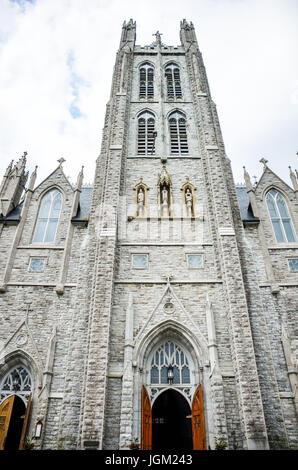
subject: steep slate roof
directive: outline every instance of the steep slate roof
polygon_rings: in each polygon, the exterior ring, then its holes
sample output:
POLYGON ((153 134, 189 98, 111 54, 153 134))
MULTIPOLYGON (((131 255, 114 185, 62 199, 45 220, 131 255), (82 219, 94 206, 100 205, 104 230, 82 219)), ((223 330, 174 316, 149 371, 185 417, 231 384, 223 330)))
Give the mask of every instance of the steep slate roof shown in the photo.
POLYGON ((76 215, 72 220, 76 222, 83 221, 84 221, 89 218, 90 209, 91 201, 92 197, 93 187, 82 187, 80 195, 79 205, 78 207, 78 211, 76 215))
POLYGON ((239 205, 241 218, 244 223, 256 223, 260 220, 254 216, 251 207, 248 194, 247 195, 247 190, 245 186, 236 186, 236 192, 239 205))
MULTIPOLYGON (((93 187, 82 187, 82 191, 81 189, 79 204, 77 213, 75 217, 73 217, 72 221, 77 222, 85 222, 88 220, 92 196, 93 187)), ((0 221, 5 222, 11 223, 19 221, 23 205, 23 201, 21 201, 6 217, 0 216, 0 221)))

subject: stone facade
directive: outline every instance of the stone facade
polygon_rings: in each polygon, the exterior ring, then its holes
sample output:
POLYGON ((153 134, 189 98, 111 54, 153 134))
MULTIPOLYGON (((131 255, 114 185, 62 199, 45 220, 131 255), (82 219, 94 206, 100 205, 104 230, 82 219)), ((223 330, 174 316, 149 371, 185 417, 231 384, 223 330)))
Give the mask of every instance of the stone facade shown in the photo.
POLYGON ((245 187, 235 187, 229 160, 226 156, 215 105, 212 101, 205 70, 192 23, 182 22, 180 28, 181 46, 164 46, 158 32, 153 45, 141 47, 135 44, 136 25, 131 19, 123 28, 115 65, 110 99, 107 106, 101 151, 97 161, 93 188, 83 187, 83 170, 73 187, 63 173, 62 162, 47 179, 35 188, 36 171, 32 174, 23 199, 20 191, 29 176, 25 173, 26 155, 6 170, 0 190, 1 209, 0 264, 2 278, 0 282, 1 333, 0 340, 0 374, 1 402, 10 395, 3 387, 7 374, 16 367, 23 366, 31 376, 32 401, 27 434, 33 436, 37 422, 42 422, 42 434, 34 446, 39 449, 53 449, 63 445, 67 449, 127 449, 134 438, 142 439, 142 386, 146 387, 152 406, 166 390, 178 390, 191 408, 198 385, 202 390, 202 413, 204 417, 204 448, 214 449, 218 439, 225 440, 228 449, 257 449, 298 448, 297 362, 298 348, 297 299, 298 273, 291 269, 288 260, 298 259, 298 176, 291 170, 292 189, 270 170, 265 161, 263 175, 254 187, 245 169, 245 187), (189 377, 182 382, 155 381, 151 370, 154 353, 167 343, 175 345, 187 360, 189 377), (53 188, 60 192, 62 199, 54 240, 33 242, 43 199, 53 188), (266 203, 266 194, 271 189, 276 190, 286 202, 295 240, 277 242, 266 203), (144 110, 155 118, 155 152, 138 155, 138 119, 144 110), (172 154, 169 117, 176 110, 185 116, 188 151, 184 154, 172 154), (146 62, 154 71, 154 97, 140 97, 140 68, 146 62), (173 63, 180 73, 181 97, 168 97, 165 68, 173 63), (167 215, 162 212, 161 181, 165 181, 168 193, 167 215), (137 191, 140 186, 145 193, 145 205, 140 214, 137 207, 137 191), (192 212, 187 212, 186 187, 192 192, 192 212), (42 259, 43 270, 31 270, 32 259, 42 259), (137 254, 142 265, 132 264, 137 254), (190 256, 199 265, 190 265, 190 256))

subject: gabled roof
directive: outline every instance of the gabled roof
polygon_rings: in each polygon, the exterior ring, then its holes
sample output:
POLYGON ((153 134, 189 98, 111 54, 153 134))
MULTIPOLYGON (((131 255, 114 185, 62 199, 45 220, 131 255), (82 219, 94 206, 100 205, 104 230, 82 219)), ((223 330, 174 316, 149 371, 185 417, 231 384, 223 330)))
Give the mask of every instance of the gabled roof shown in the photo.
MULTIPOLYGON (((93 188, 91 185, 87 187, 82 187, 79 201, 78 210, 76 216, 71 220, 74 222, 83 222, 89 219, 93 188)), ((236 186, 236 192, 239 205, 241 218, 245 222, 257 223, 260 220, 254 216, 251 208, 248 194, 245 186, 236 186)), ((19 221, 23 205, 23 201, 15 208, 5 217, 0 217, 0 221, 5 222, 11 223, 19 221)))
MULTIPOLYGON (((92 196, 93 187, 82 187, 79 201, 78 210, 76 216, 71 220, 74 222, 86 222, 89 217, 90 208, 92 196)), ((24 201, 21 201, 6 217, 0 216, 0 222, 15 223, 20 221, 21 212, 22 210, 24 201)))

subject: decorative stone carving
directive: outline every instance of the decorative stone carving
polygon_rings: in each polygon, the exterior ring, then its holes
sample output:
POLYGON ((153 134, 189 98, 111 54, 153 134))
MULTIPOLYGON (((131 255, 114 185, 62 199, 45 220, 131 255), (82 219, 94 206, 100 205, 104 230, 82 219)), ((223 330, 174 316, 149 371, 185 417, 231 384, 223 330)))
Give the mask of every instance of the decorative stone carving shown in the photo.
POLYGON ((196 189, 193 184, 190 183, 189 178, 187 175, 186 180, 186 181, 181 188, 183 192, 182 198, 183 206, 183 212, 186 217, 195 217, 195 205, 196 201, 195 194, 196 189))
POLYGON ((28 338, 26 334, 20 333, 22 334, 19 334, 16 338, 16 343, 18 347, 25 345, 27 342, 28 338))
POLYGON ((168 217, 172 215, 172 207, 173 203, 172 196, 172 184, 171 175, 168 174, 165 165, 163 165, 161 173, 159 173, 158 178, 158 182, 157 187, 158 197, 159 215, 162 217, 168 217))
POLYGON ((136 213, 136 217, 146 217, 147 213, 148 203, 148 195, 147 193, 150 188, 144 183, 143 182, 143 178, 141 177, 139 183, 133 188, 135 192, 135 203, 137 208, 136 213))
POLYGON ((163 310, 168 314, 173 314, 175 310, 175 307, 170 296, 166 299, 166 301, 163 306, 163 310))

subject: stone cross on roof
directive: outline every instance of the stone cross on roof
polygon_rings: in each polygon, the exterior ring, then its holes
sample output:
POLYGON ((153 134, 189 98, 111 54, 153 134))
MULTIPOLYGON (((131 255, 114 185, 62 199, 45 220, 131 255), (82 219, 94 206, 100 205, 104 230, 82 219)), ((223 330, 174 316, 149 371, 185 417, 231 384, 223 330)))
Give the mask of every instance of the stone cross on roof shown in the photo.
POLYGON ((66 161, 62 156, 61 158, 57 160, 60 166, 66 161))

